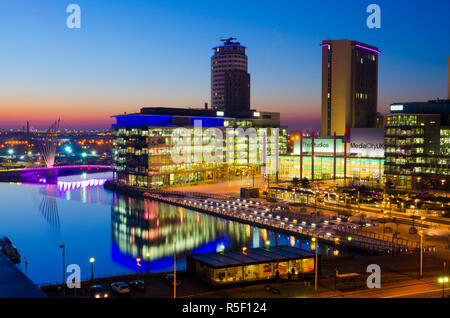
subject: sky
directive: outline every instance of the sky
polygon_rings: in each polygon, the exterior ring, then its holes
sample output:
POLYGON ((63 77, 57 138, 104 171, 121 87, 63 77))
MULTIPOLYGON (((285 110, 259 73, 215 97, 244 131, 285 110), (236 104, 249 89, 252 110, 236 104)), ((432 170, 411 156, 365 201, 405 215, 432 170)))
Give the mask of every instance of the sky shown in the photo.
POLYGON ((203 107, 204 102, 210 103, 210 59, 213 53, 211 48, 221 43, 220 39, 233 36, 246 46, 251 77, 251 107, 263 111, 280 111, 282 123, 291 129, 320 129, 321 79, 321 41, 327 39, 352 39, 378 47, 381 51, 379 59, 379 74, 378 111, 387 112, 390 103, 445 98, 447 59, 450 54, 450 1, 446 0, 380 0, 312 1, 308 0, 278 1, 229 0, 225 1, 167 0, 0 0, 0 128, 19 128, 28 120, 33 127, 45 127, 60 116, 62 128, 108 128, 112 122, 111 115, 136 112, 143 106, 203 107), (67 6, 73 2, 81 7, 81 29, 70 29, 66 26, 67 6), (366 7, 373 2, 381 7, 381 29, 368 29, 366 7))

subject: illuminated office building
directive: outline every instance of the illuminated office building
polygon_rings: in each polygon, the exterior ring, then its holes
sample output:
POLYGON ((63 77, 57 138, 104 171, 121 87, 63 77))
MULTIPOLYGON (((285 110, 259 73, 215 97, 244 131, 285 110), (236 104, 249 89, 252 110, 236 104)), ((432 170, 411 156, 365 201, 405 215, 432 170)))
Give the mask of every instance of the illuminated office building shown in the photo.
POLYGON ((448 189, 450 180, 450 100, 435 100, 426 102, 397 103, 390 105, 390 113, 385 116, 385 143, 386 147, 385 176, 395 187, 403 188, 448 189))
POLYGON ((362 43, 345 39, 339 40, 326 40, 322 42, 322 115, 321 136, 332 136, 335 132, 338 136, 342 136, 352 128, 372 128, 376 127, 378 81, 378 48, 362 43))
POLYGON ((384 161, 384 130, 377 128, 352 128, 348 136, 340 137, 306 137, 302 136, 299 140, 294 140, 294 149, 289 155, 281 156, 279 162, 279 178, 282 180, 291 180, 296 177, 301 179, 306 178, 311 181, 322 180, 345 180, 358 182, 363 181, 369 182, 374 185, 383 183, 384 161))
POLYGON ((250 176, 262 173, 273 173, 274 156, 286 153, 286 129, 280 127, 280 114, 271 112, 260 112, 252 110, 235 112, 226 110, 170 108, 153 107, 151 108, 142 108, 140 113, 114 116, 116 122, 113 126, 113 153, 114 179, 116 183, 143 188, 149 188, 190 185, 206 182, 214 182, 222 180, 229 180, 237 176, 250 176), (218 128, 222 140, 211 138, 208 134, 211 128, 218 128), (180 139, 177 135, 181 128, 187 134, 180 145, 180 139), (255 135, 244 135, 253 129, 255 135), (176 154, 174 150, 181 151, 176 154))

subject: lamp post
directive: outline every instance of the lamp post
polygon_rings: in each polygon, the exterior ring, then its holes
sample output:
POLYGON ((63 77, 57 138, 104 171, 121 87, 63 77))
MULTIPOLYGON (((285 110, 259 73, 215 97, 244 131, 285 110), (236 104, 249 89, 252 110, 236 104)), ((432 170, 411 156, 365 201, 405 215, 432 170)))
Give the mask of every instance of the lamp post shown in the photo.
POLYGON ((147 261, 147 274, 149 272, 149 268, 150 258, 150 253, 148 252, 146 253, 147 261))
POLYGON ((315 272, 315 291, 317 291, 317 272, 318 254, 318 242, 316 238, 314 237, 311 239, 315 246, 314 245, 315 251, 315 264, 314 268, 315 272))
POLYGON ((442 298, 445 298, 445 284, 448 283, 449 279, 446 275, 445 277, 440 277, 438 280, 438 281, 442 286, 442 298))
POLYGON ((176 274, 176 242, 174 239, 174 286, 173 284, 174 288, 174 298, 176 298, 176 287, 177 283, 176 274))
POLYGON ((420 241, 420 262, 419 275, 419 279, 422 278, 423 262, 423 231, 421 230, 419 231, 420 241))
POLYGON ((245 263, 244 261, 245 261, 244 257, 246 254, 247 247, 244 246, 242 249, 242 279, 244 282, 245 278, 244 268, 245 264, 244 266, 245 263))
POLYGON ((266 246, 266 250, 269 250, 270 246, 270 241, 268 240, 265 241, 266 246))
POLYGON ((139 268, 141 265, 140 264, 141 258, 136 258, 137 269, 137 273, 139 273, 139 268))
POLYGON ((89 260, 91 264, 91 280, 95 279, 94 278, 94 266, 95 258, 91 257, 89 260))
POLYGON ((61 249, 62 247, 62 256, 63 264, 62 268, 63 276, 63 297, 65 297, 65 275, 66 271, 65 264, 65 249, 66 245, 64 243, 59 246, 61 249))

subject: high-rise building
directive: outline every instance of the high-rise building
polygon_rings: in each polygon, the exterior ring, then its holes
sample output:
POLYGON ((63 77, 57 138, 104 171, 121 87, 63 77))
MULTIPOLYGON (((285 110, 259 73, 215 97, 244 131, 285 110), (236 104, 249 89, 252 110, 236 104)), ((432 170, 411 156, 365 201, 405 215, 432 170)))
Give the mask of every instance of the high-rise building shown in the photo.
POLYGON ((326 40, 322 42, 322 119, 321 132, 322 136, 330 136, 335 133, 340 136, 344 135, 350 128, 376 128, 377 108, 378 74, 378 56, 380 52, 377 47, 346 39, 340 40, 326 40))
POLYGON ((224 74, 224 109, 231 111, 246 111, 250 110, 250 74, 244 71, 229 71, 224 74))
POLYGON ((222 46, 214 47, 214 54, 211 59, 211 102, 212 108, 216 110, 245 111, 250 109, 250 76, 247 71, 248 67, 248 59, 245 53, 246 47, 241 45, 239 42, 234 42, 235 38, 230 38, 221 41, 225 42, 222 46))
POLYGON ((450 100, 450 55, 448 58, 447 76, 447 99, 450 100))

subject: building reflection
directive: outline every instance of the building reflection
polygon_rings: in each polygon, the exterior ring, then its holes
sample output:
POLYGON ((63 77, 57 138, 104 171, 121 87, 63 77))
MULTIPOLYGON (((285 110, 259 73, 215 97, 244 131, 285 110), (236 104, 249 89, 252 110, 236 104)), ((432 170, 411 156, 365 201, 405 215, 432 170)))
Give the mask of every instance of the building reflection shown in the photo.
POLYGON ((177 256, 177 269, 186 269, 186 254, 194 254, 225 250, 239 250, 244 246, 251 248, 263 247, 268 240, 271 246, 278 245, 289 245, 310 251, 309 241, 286 235, 276 233, 248 225, 212 216, 180 207, 146 199, 134 198, 114 193, 111 214, 112 260, 132 270, 137 271, 137 258, 141 258, 139 270, 144 271, 148 270, 155 272, 173 270, 173 256, 175 249, 177 256))

